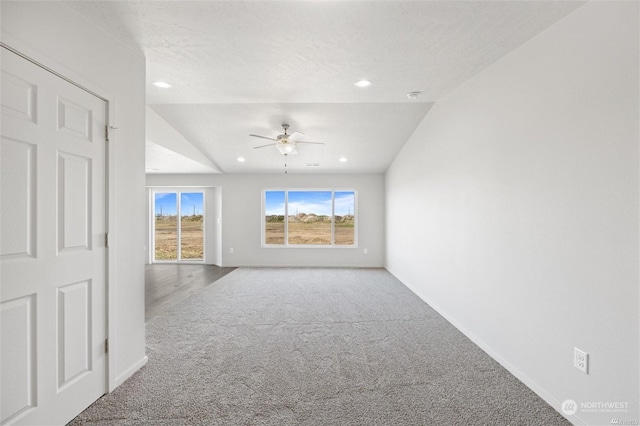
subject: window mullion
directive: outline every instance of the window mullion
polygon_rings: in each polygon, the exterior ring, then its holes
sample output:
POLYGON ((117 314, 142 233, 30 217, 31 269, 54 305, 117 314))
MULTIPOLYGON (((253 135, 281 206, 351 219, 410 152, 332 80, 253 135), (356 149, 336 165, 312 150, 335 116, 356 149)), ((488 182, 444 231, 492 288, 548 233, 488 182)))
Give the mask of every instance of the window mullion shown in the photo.
POLYGON ((285 208, 284 229, 285 236, 284 241, 284 245, 288 247, 288 238, 289 234, 288 229, 288 224, 289 220, 288 219, 289 215, 288 210, 288 190, 284 190, 285 200, 285 208))
POLYGON ((331 190, 331 197, 332 209, 331 214, 332 212, 331 219, 331 246, 335 246, 335 191, 331 190))

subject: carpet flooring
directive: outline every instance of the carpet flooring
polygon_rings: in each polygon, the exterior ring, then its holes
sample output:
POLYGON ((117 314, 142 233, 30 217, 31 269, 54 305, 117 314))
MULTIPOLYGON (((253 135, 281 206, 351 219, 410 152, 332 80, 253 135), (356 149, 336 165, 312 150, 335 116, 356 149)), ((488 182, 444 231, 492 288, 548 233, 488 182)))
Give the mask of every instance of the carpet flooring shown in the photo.
POLYGON ((469 340, 384 269, 242 268, 236 270, 149 321, 147 325, 147 344, 148 364, 113 392, 103 397, 73 420, 70 425, 421 425, 566 425, 570 423, 469 340))

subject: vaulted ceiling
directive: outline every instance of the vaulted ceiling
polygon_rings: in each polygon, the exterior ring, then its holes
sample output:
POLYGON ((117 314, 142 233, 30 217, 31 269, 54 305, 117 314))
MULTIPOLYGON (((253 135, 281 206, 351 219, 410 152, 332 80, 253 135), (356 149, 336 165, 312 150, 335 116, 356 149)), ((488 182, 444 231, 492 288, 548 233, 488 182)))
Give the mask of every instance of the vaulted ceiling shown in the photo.
POLYGON ((169 143, 151 138, 161 131, 148 131, 147 171, 151 173, 206 172, 229 173, 282 172, 285 160, 290 172, 339 173, 383 172, 428 112, 433 103, 582 4, 571 1, 171 1, 144 0, 140 1, 66 1, 72 8, 147 57, 147 104, 176 134, 181 143, 169 143), (306 135, 299 140, 323 141, 325 145, 299 145, 297 155, 285 157, 274 147, 252 148, 270 142, 248 136, 252 133, 276 138, 284 122, 306 135), (166 81, 174 87, 164 90, 150 84, 155 81, 166 81), (373 83, 364 89, 353 84, 363 78, 373 83), (408 99, 407 92, 421 92, 417 99, 408 99))

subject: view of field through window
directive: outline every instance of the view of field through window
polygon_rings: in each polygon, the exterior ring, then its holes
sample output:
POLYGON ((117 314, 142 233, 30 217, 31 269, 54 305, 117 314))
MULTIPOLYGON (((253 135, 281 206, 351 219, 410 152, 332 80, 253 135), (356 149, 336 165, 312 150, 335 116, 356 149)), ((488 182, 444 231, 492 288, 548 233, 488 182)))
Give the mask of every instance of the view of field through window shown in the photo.
POLYGON ((204 236, 203 193, 199 192, 189 193, 158 193, 154 194, 155 209, 154 232, 155 242, 154 259, 166 261, 191 260, 202 260, 204 255, 204 236), (180 251, 178 251, 178 235, 180 235, 180 251), (181 217, 178 229, 178 217, 181 217))
POLYGON ((288 191, 280 190, 278 191, 265 191, 265 221, 264 226, 265 244, 274 245, 355 245, 355 191, 288 191), (334 241, 331 240, 332 232, 333 226, 334 241))

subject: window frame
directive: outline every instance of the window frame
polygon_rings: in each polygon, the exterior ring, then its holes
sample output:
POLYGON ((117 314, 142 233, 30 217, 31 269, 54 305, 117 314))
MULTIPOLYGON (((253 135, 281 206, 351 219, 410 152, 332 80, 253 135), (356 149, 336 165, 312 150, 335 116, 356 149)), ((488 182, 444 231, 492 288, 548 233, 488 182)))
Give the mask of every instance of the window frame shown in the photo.
POLYGON ((358 200, 358 191, 351 188, 299 188, 266 188, 261 191, 261 223, 260 227, 261 231, 261 248, 268 248, 303 249, 316 248, 330 249, 337 248, 358 248, 359 211, 358 200), (289 206, 289 192, 331 192, 331 244, 289 244, 288 240, 289 206), (354 196, 354 244, 335 244, 335 194, 342 192, 353 192, 354 196), (268 244, 265 242, 266 234, 266 192, 284 192, 284 201, 285 205, 284 216, 284 244, 268 244))
POLYGON ((150 263, 185 264, 204 264, 207 252, 206 241, 206 218, 205 211, 206 195, 204 189, 196 188, 192 189, 188 188, 154 188, 150 190, 151 196, 151 202, 150 211, 151 215, 150 222, 151 240, 150 263), (182 225, 181 221, 182 205, 182 193, 202 193, 202 214, 203 220, 202 225, 203 247, 203 254, 201 259, 186 259, 182 258, 182 225), (176 259, 156 259, 156 194, 176 194, 176 245, 177 243, 176 259))

